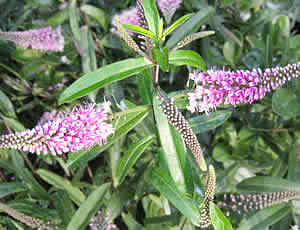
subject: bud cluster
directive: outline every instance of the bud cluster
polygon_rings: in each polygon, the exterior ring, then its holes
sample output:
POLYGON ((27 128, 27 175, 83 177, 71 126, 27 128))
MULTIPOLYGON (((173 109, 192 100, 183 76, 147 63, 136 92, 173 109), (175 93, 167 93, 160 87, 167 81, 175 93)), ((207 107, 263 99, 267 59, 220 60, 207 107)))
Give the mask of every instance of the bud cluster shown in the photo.
POLYGON ((224 199, 220 202, 218 204, 219 207, 224 210, 226 215, 229 216, 231 212, 236 213, 240 215, 256 210, 260 210, 270 206, 278 204, 282 202, 286 202, 290 200, 300 196, 300 190, 292 190, 290 191, 274 192, 258 194, 224 194, 224 199))
POLYGON ((0 202, 0 208, 6 212, 8 214, 14 218, 22 222, 28 226, 32 228, 35 228, 43 230, 57 230, 54 223, 50 222, 49 221, 45 222, 37 218, 29 216, 27 216, 20 212, 0 202))
POLYGON ((188 145, 192 152, 200 167, 203 171, 207 171, 207 168, 203 155, 201 148, 196 136, 182 114, 174 104, 174 98, 170 98, 169 100, 165 100, 161 98, 163 104, 159 105, 159 106, 169 122, 173 125, 183 138, 186 144, 188 145))
POLYGON ((108 230, 115 229, 116 227, 116 226, 109 217, 109 213, 107 213, 103 216, 102 212, 100 211, 98 211, 97 216, 95 216, 91 219, 91 223, 88 225, 90 226, 92 230, 108 230))
POLYGON ((202 228, 207 228, 211 223, 210 213, 209 204, 211 202, 213 202, 214 198, 216 183, 216 177, 215 173, 214 168, 211 164, 209 167, 209 171, 207 185, 206 189, 205 196, 202 206, 200 219, 201 227, 202 228))

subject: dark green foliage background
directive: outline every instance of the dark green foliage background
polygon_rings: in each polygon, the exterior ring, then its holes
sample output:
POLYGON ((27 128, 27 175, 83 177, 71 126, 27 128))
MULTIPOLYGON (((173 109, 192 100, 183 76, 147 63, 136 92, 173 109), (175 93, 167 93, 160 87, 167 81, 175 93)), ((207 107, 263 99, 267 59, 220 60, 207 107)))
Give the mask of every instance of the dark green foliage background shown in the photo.
MULTIPOLYGON (((0 41, 0 134, 10 131, 21 131, 35 126, 44 112, 52 110, 69 111, 74 105, 88 100, 101 103, 104 97, 112 102, 112 109, 115 114, 113 122, 116 132, 105 145, 60 156, 22 154, 18 151, 0 150, 0 197, 2 202, 28 215, 56 222, 60 229, 86 229, 90 218, 100 209, 108 212, 119 229, 185 229, 196 229, 199 224, 199 205, 205 191, 203 176, 177 131, 169 124, 157 107, 159 103, 153 94, 151 62, 138 57, 118 36, 110 32, 113 15, 134 5, 136 1, 98 0, 83 1, 29 0, 0 0, 1 31, 20 31, 47 26, 61 26, 65 39, 65 50, 60 53, 48 53, 17 47, 10 42, 0 41), (65 82, 63 88, 54 88, 61 81, 65 82), (68 91, 63 91, 80 78, 68 91)), ((222 107, 208 116, 204 114, 192 114, 183 109, 187 106, 188 73, 197 67, 209 69, 214 68, 248 69, 272 67, 300 61, 300 3, 296 0, 185 0, 173 17, 173 22, 185 14, 196 13, 168 37, 165 44, 170 50, 187 35, 204 30, 213 30, 216 34, 194 41, 183 49, 195 51, 179 51, 181 60, 177 61, 171 56, 168 63, 163 63, 159 84, 163 91, 176 98, 175 103, 180 108, 196 134, 204 151, 207 163, 215 167, 217 178, 216 196, 220 198, 222 193, 231 192, 257 193, 300 188, 300 98, 300 80, 296 78, 252 105, 228 106, 222 107)), ((294 225, 300 225, 300 200, 290 202, 263 210, 246 217, 238 218, 234 215, 227 217, 235 229, 288 229, 294 225)), ((3 213, 0 218, 0 229, 30 229, 3 213)), ((214 229, 229 229, 229 223, 218 209, 211 209, 214 229)))

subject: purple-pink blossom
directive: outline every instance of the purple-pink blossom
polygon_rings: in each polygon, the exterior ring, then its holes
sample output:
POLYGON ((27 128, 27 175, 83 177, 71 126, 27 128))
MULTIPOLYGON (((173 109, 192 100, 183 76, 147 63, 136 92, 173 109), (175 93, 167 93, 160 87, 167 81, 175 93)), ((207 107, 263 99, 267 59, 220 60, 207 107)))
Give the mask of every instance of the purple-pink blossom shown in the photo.
MULTIPOLYGON (((116 24, 116 16, 120 17, 119 18, 120 24, 129 24, 139 26, 141 26, 140 18, 138 12, 137 8, 135 7, 134 7, 124 10, 119 14, 115 15, 112 21, 113 26, 115 27, 111 29, 111 32, 118 34, 120 33, 115 29, 117 27, 116 24)), ((134 32, 130 31, 131 30, 126 30, 130 36, 134 35, 134 32)))
POLYGON ((61 30, 60 26, 53 30, 51 26, 43 28, 28 30, 29 31, 17 32, 0 32, 0 39, 4 40, 8 40, 13 42, 17 45, 20 45, 26 48, 39 49, 37 50, 46 51, 63 51, 64 45, 64 38, 61 32, 61 30))
POLYGON ((158 7, 162 13, 165 19, 168 23, 171 21, 172 17, 175 13, 178 8, 179 8, 181 3, 182 3, 182 0, 157 0, 157 3, 158 7))
POLYGON ((91 220, 90 224, 88 225, 90 226, 92 230, 108 230, 115 229, 116 227, 116 226, 109 217, 109 213, 106 213, 104 216, 103 213, 100 211, 98 211, 97 216, 94 216, 91 220))
POLYGON ((300 73, 300 62, 288 65, 284 67, 280 67, 268 68, 263 71, 261 69, 245 70, 238 70, 234 71, 228 70, 210 70, 206 72, 194 73, 190 73, 189 78, 195 81, 196 87, 195 91, 188 94, 189 104, 187 109, 193 112, 198 111, 208 113, 209 111, 214 110, 223 103, 235 106, 242 103, 251 103, 254 101, 262 99, 266 94, 268 92, 277 88, 293 78, 298 77, 300 73))
POLYGON ((105 102, 103 106, 99 107, 94 104, 88 104, 84 106, 79 106, 75 108, 69 113, 57 116, 54 120, 50 120, 42 125, 38 125, 32 129, 17 133, 4 135, 0 137, 0 148, 8 148, 25 151, 38 154, 42 153, 46 154, 49 152, 54 155, 69 152, 75 152, 87 148, 89 148, 97 144, 101 145, 107 141, 108 136, 112 134, 114 130, 112 126, 108 121, 109 102, 105 102))

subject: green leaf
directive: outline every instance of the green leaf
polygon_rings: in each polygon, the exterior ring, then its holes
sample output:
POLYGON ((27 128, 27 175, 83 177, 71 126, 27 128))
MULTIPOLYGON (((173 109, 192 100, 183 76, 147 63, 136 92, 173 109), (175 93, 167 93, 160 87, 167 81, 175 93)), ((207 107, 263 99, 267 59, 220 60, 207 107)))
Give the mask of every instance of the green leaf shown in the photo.
POLYGON ((19 182, 9 182, 7 183, 1 183, 0 186, 0 198, 6 197, 6 196, 15 194, 16 193, 23 192, 27 190, 27 188, 26 184, 19 182))
POLYGON ((171 33, 183 23, 190 18, 196 14, 193 13, 189 13, 191 14, 187 14, 181 17, 177 20, 170 26, 164 31, 163 36, 164 37, 165 37, 171 33))
POLYGON ((176 30, 167 42, 166 45, 170 50, 176 46, 178 42, 179 42, 192 33, 194 33, 199 29, 202 24, 206 23, 209 18, 214 14, 215 10, 213 7, 208 6, 208 7, 202 9, 193 16, 188 20, 179 28, 176 30))
MULTIPOLYGON (((226 41, 223 47, 223 53, 225 58, 232 64, 236 64, 239 60, 241 56, 243 48, 243 47, 238 44, 235 40, 231 39, 226 41)), ((238 31, 232 31, 232 32, 239 40, 243 42, 243 34, 238 31)))
POLYGON ((121 215, 122 215, 122 220, 124 221, 127 226, 129 230, 143 230, 146 229, 142 226, 144 225, 139 224, 136 220, 132 215, 130 212, 127 215, 124 211, 121 215))
POLYGON ((75 212, 75 208, 67 192, 63 190, 57 190, 52 196, 51 194, 51 199, 58 213, 58 215, 62 221, 62 225, 66 228, 67 225, 71 220, 75 212))
POLYGON ((287 215, 291 210, 291 208, 286 204, 278 204, 280 205, 275 205, 261 210, 252 216, 241 223, 238 229, 239 230, 259 230, 264 229, 271 225, 275 223, 287 215))
POLYGON ((68 19, 69 14, 69 10, 67 7, 66 9, 60 10, 48 19, 47 22, 48 25, 53 25, 51 26, 55 27, 62 24, 68 19))
POLYGON ((232 112, 231 111, 223 110, 225 111, 221 111, 213 112, 208 115, 204 114, 199 116, 193 117, 193 118, 189 120, 189 124, 191 127, 194 133, 196 134, 209 131, 214 129, 221 125, 231 116, 232 112))
POLYGON ((280 88, 275 91, 275 92, 272 97, 272 108, 274 112, 283 117, 287 119, 295 117, 299 115, 300 113, 300 97, 298 96, 292 91, 286 88, 280 88))
POLYGON ((57 188, 65 190, 69 195, 72 200, 79 206, 85 199, 85 195, 77 188, 72 185, 70 181, 54 173, 44 169, 38 169, 37 172, 43 180, 44 180, 48 183, 56 187, 57 188))
POLYGON ((117 175, 119 184, 121 184, 127 175, 129 171, 133 166, 134 164, 145 150, 152 142, 153 141, 155 136, 153 135, 148 135, 129 147, 128 151, 126 152, 120 162, 119 166, 117 170, 117 175))
POLYGON ((90 16, 94 18, 104 29, 105 30, 107 30, 108 26, 108 19, 105 13, 100 9, 94 6, 87 4, 83 4, 80 9, 85 13, 90 16))
POLYGON ((103 201, 105 195, 107 191, 110 186, 110 183, 107 183, 100 186, 88 196, 86 200, 81 204, 79 208, 73 216, 72 219, 67 228, 67 230, 74 230, 74 229, 78 230, 82 230, 86 228, 90 221, 92 217, 96 215, 98 210, 99 210, 103 201))
POLYGON ((26 199, 28 200, 21 200, 20 198, 11 201, 7 204, 11 207, 17 210, 18 210, 26 215, 33 216, 39 218, 45 219, 52 220, 57 218, 57 215, 56 210, 51 209, 48 207, 43 207, 35 202, 37 201, 35 200, 26 199))
POLYGON ((23 159, 18 152, 14 150, 10 150, 12 161, 16 174, 26 185, 33 196, 42 199, 48 200, 49 196, 47 192, 37 181, 32 174, 28 169, 24 167, 24 163, 23 159))
POLYGON ((67 168, 70 169, 81 167, 82 165, 86 163, 90 160, 93 159, 106 149, 116 142, 122 137, 139 124, 148 114, 149 108, 145 106, 144 107, 140 107, 130 112, 126 113, 122 116, 121 117, 119 122, 118 120, 118 126, 114 128, 116 129, 114 135, 108 138, 108 142, 104 145, 100 147, 97 145, 92 148, 89 151, 88 149, 76 152, 69 155, 69 159, 67 163, 67 168))
POLYGON ((130 30, 135 32, 146 36, 155 39, 153 40, 158 40, 158 39, 154 33, 139 26, 128 24, 122 24, 123 27, 130 30))
POLYGON ((69 7, 69 16, 70 24, 72 32, 77 40, 80 41, 81 39, 79 24, 79 13, 76 7, 76 0, 71 0, 71 3, 69 7))
POLYGON ((152 73, 151 69, 147 69, 142 72, 138 74, 136 79, 138 88, 143 104, 152 104, 152 73))
POLYGON ((171 53, 169 59, 169 63, 178 66, 187 65, 196 67, 204 71, 206 70, 206 66, 204 61, 200 55, 196 52, 191 50, 176 50, 176 51, 171 53))
POLYGON ((18 132, 25 131, 26 129, 23 125, 23 124, 16 120, 12 118, 8 118, 3 116, 2 119, 5 120, 5 121, 8 125, 10 127, 15 131, 18 132))
POLYGON ((131 58, 133 59, 128 59, 108 65, 104 66, 93 72, 88 73, 76 81, 63 92, 59 99, 59 105, 66 102, 70 102, 76 99, 84 96, 90 93, 95 90, 103 87, 111 83, 124 79, 140 72, 153 66, 151 62, 143 58, 135 58, 137 59, 131 58))
POLYGON ((183 157, 181 155, 184 151, 184 147, 185 145, 182 138, 176 138, 177 141, 175 141, 176 133, 175 129, 170 127, 167 119, 163 113, 162 113, 160 108, 157 107, 162 103, 154 95, 153 100, 153 104, 155 119, 157 123, 157 126, 161 143, 163 150, 164 155, 168 165, 171 175, 177 186, 181 192, 185 192, 185 184, 183 171, 184 165, 182 161, 183 157), (178 148, 183 148, 183 149, 178 148))
POLYGON ((143 7, 146 18, 150 31, 151 31, 157 36, 155 37, 159 37, 159 23, 160 19, 159 18, 159 14, 156 5, 156 1, 154 0, 142 0, 141 2, 143 7))
POLYGON ((151 181, 154 187, 173 204, 173 205, 195 225, 199 226, 199 223, 200 213, 198 208, 197 205, 190 200, 186 198, 184 194, 179 191, 173 180, 166 171, 160 168, 154 168, 151 173, 151 181))
POLYGON ((13 105, 10 100, 3 92, 3 91, 0 90, 0 111, 5 115, 12 118, 16 118, 16 113, 15 113, 13 105))
POLYGON ((218 230, 231 230, 233 229, 231 224, 227 218, 226 218, 222 212, 218 207, 217 205, 216 205, 212 202, 209 203, 210 215, 213 227, 218 230))
POLYGON ((255 193, 272 192, 276 192, 294 190, 299 190, 300 188, 300 183, 298 183, 288 180, 276 177, 264 176, 255 176, 257 177, 252 177, 245 180, 244 180, 237 185, 237 189, 241 191, 242 192, 255 193))
POLYGON ((162 48, 153 48, 152 51, 152 56, 154 60, 158 63, 160 67, 163 71, 168 72, 169 70, 169 54, 167 46, 162 48))

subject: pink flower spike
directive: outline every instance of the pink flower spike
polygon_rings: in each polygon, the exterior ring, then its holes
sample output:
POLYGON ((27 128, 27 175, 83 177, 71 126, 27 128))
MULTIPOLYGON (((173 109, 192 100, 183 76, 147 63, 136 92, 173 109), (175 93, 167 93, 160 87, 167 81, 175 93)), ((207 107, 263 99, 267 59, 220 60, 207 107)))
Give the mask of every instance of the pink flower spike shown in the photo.
POLYGON ((34 29, 22 32, 0 32, 0 39, 2 40, 6 40, 14 42, 16 45, 20 45, 26 48, 31 47, 29 48, 36 49, 43 51, 63 51, 64 45, 64 38, 62 35, 60 26, 53 30, 50 26, 48 27, 38 29, 34 29))
POLYGON ((254 101, 262 99, 266 94, 266 93, 279 87, 287 81, 299 76, 300 74, 300 62, 288 65, 284 67, 267 68, 264 72, 260 69, 230 71, 232 70, 209 70, 206 72, 194 73, 190 73, 189 78, 195 82, 196 88, 193 92, 188 93, 189 104, 186 108, 192 112, 204 112, 207 114, 223 103, 235 106, 242 103, 253 103, 254 101))
POLYGON ((86 148, 90 148, 97 144, 101 145, 107 141, 108 136, 114 132, 112 125, 107 122, 108 118, 108 110, 110 109, 107 101, 101 108, 94 104, 87 104, 87 105, 74 108, 72 112, 68 114, 59 114, 58 118, 52 118, 41 126, 39 125, 32 129, 22 132, 0 136, 0 148, 10 148, 40 154, 42 151, 45 155, 49 152, 54 155, 65 153, 70 151, 75 152, 86 148))
POLYGON ((157 3, 158 7, 162 13, 164 17, 168 24, 171 20, 176 11, 180 6, 180 5, 182 2, 182 0, 157 0, 157 3))
MULTIPOLYGON (((119 14, 115 15, 112 21, 112 25, 115 27, 111 29, 111 33, 112 32, 119 35, 119 31, 116 29, 114 28, 118 27, 116 25, 116 16, 120 17, 119 18, 120 24, 129 24, 138 26, 142 26, 140 22, 140 17, 139 19, 138 11, 136 7, 132 7, 132 8, 124 10, 119 14)), ((133 34, 135 33, 131 31, 126 29, 127 33, 131 36, 135 35, 133 34)))

